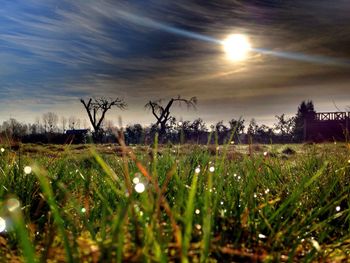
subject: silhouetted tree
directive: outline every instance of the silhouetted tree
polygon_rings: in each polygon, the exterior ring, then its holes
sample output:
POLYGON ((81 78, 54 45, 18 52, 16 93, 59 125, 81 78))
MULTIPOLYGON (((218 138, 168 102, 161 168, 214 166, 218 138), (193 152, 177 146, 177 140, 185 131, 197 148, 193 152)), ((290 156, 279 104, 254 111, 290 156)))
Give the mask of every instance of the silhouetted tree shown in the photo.
POLYGON ((143 143, 144 135, 143 127, 139 124, 135 124, 133 125, 128 125, 126 128, 125 133, 125 137, 128 144, 138 144, 143 143))
POLYGON ((111 99, 101 98, 95 99, 89 98, 88 102, 83 99, 80 100, 84 107, 88 115, 91 124, 94 130, 93 136, 95 140, 101 141, 103 134, 102 123, 108 110, 109 110, 113 107, 116 107, 120 109, 125 109, 127 105, 124 101, 123 99, 119 98, 113 100, 111 99))
POLYGON ((46 112, 48 113, 44 113, 42 117, 46 133, 47 131, 52 132, 57 128, 58 120, 59 119, 57 114, 52 112, 46 112))
POLYGON ((76 129, 77 128, 76 123, 78 122, 78 118, 74 116, 70 116, 68 120, 68 128, 72 130, 76 129))
POLYGON ((273 128, 267 126, 263 124, 262 125, 257 127, 254 137, 256 138, 254 139, 261 143, 270 143, 274 139, 275 135, 273 131, 273 128))
POLYGON ((208 130, 204 121, 200 118, 198 118, 193 121, 191 125, 191 129, 196 133, 203 132, 207 132, 207 130, 208 130))
MULTIPOLYGON (((229 122, 230 129, 229 127, 230 133, 234 132, 234 136, 233 137, 234 141, 239 141, 240 135, 243 134, 245 126, 244 124, 245 120, 240 118, 240 119, 237 120, 233 118, 229 122)), ((231 134, 230 135, 231 137, 231 134)))
POLYGON ((149 101, 145 106, 146 109, 150 109, 152 112, 157 121, 155 125, 160 128, 159 129, 159 133, 160 137, 164 139, 168 122, 173 118, 170 114, 171 107, 172 107, 174 103, 179 103, 181 106, 181 102, 186 104, 188 108, 191 107, 195 108, 197 101, 196 97, 193 97, 189 99, 184 99, 179 96, 175 98, 171 98, 163 107, 162 102, 162 100, 153 101, 149 101))
POLYGON ((39 134, 40 132, 40 128, 38 124, 36 123, 32 123, 34 124, 29 124, 28 126, 28 130, 30 134, 39 134))
POLYGON ((280 115, 277 115, 275 116, 278 122, 275 125, 274 123, 275 129, 276 131, 281 133, 282 136, 291 135, 293 131, 295 123, 295 117, 287 118, 284 113, 280 115))
POLYGON ((215 124, 215 129, 217 133, 223 133, 227 131, 228 131, 228 127, 227 127, 224 125, 222 120, 218 122, 215 124))
POLYGON ((66 129, 67 122, 67 118, 63 116, 61 117, 62 129, 63 134, 64 133, 66 129))
POLYGON ((1 127, 2 132, 5 133, 6 137, 8 137, 14 139, 19 139, 28 133, 28 126, 19 122, 15 119, 14 118, 10 118, 9 120, 3 122, 3 123, 1 127))
POLYGON ((302 101, 298 108, 297 115, 296 113, 295 119, 295 123, 294 127, 293 134, 297 141, 302 141, 304 136, 304 123, 306 118, 311 117, 315 114, 314 106, 313 102, 311 100, 307 101, 302 101))
POLYGON ((257 132, 259 127, 256 122, 254 118, 252 118, 249 124, 247 131, 247 135, 250 136, 254 136, 256 133, 257 135, 257 132))

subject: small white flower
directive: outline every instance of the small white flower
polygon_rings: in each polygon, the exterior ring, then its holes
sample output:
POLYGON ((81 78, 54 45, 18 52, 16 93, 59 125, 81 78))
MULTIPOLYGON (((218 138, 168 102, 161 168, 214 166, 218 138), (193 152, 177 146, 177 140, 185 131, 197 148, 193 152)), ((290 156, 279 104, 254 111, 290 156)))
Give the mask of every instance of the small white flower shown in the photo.
POLYGON ((209 169, 210 172, 214 172, 215 171, 215 167, 213 166, 212 165, 209 169))
POLYGON ((340 206, 336 206, 336 210, 338 213, 341 209, 341 207, 340 206))
POLYGON ((196 209, 195 212, 197 215, 200 214, 200 210, 198 209, 196 209))
POLYGON ((6 150, 4 148, 1 148, 0 150, 2 153, 6 150))
POLYGON ((84 209, 83 207, 81 210, 82 213, 85 213, 86 211, 85 207, 84 209))
POLYGON ((198 174, 200 173, 200 168, 198 167, 195 169, 195 173, 198 174))

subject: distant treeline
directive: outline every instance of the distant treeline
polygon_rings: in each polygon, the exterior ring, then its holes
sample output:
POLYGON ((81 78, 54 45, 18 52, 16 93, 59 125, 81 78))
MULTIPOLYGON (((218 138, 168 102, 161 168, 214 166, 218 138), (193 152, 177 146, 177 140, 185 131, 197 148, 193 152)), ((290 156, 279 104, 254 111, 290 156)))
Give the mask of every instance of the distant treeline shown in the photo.
MULTIPOLYGON (((232 119, 227 123, 220 121, 213 125, 208 126, 201 118, 191 121, 178 121, 174 118, 163 128, 159 140, 162 143, 194 143, 198 144, 215 143, 221 144, 228 143, 282 143, 301 142, 303 139, 303 131, 304 119, 307 114, 314 111, 314 107, 312 101, 303 101, 299 106, 296 115, 292 117, 286 117, 285 114, 276 115, 276 123, 271 127, 263 124, 259 126, 253 118, 247 125, 244 119, 232 119)), ((3 122, 0 128, 0 138, 3 142, 10 141, 14 141, 26 143, 51 143, 55 144, 76 143, 86 143, 93 142, 94 135, 94 131, 88 132, 88 129, 79 129, 88 127, 86 120, 82 126, 79 119, 72 117, 68 119, 64 117, 59 118, 57 114, 49 112, 42 115, 41 121, 39 117, 35 123, 27 124, 22 123, 13 118, 3 122)), ((156 125, 151 125, 146 127, 139 124, 134 124, 126 126, 123 131, 124 139, 127 144, 149 144, 153 143, 156 133, 160 134, 160 127, 156 125)), ((100 143, 114 143, 118 141, 116 137, 118 133, 117 128, 113 126, 111 121, 104 121, 101 126, 102 133, 99 140, 100 143)))

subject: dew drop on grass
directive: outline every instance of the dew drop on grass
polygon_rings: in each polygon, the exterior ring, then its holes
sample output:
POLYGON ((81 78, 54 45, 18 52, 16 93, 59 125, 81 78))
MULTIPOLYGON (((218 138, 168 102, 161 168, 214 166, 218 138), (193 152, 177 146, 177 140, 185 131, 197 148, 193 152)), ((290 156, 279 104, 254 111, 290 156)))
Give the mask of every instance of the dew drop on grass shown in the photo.
POLYGON ((341 207, 339 206, 338 207, 337 205, 336 210, 338 213, 341 209, 341 207))
POLYGON ((313 238, 311 238, 311 242, 313 246, 317 251, 321 251, 321 248, 318 242, 319 241, 317 241, 313 238))
POLYGON ((265 190, 265 194, 268 194, 270 191, 268 188, 265 190))
POLYGON ((85 213, 86 211, 85 207, 84 209, 83 207, 81 210, 82 213, 85 213))
POLYGON ((257 198, 257 194, 255 192, 254 194, 254 198, 257 198))
POLYGON ((258 236, 260 239, 265 239, 266 237, 266 235, 260 233, 258 236))
POLYGON ((2 153, 6 150, 3 148, 0 149, 1 153, 2 153))
POLYGON ((200 168, 198 167, 195 169, 195 173, 198 174, 200 173, 200 168))
POLYGON ((237 174, 235 172, 233 176, 236 177, 237 177, 237 174))
POLYGON ((144 184, 139 182, 139 183, 136 184, 134 188, 137 193, 143 193, 145 190, 145 185, 144 184))
POLYGON ((141 181, 140 180, 138 177, 134 177, 133 179, 133 183, 136 184, 137 184, 141 181))
POLYGON ((195 212, 197 215, 200 214, 200 210, 198 209, 196 209, 195 212))
POLYGON ((200 229, 202 228, 200 224, 195 224, 195 228, 198 230, 202 230, 200 229))
POLYGON ((6 223, 5 218, 4 220, 1 216, 0 219, 0 233, 6 230, 6 223))
POLYGON ((26 174, 30 174, 32 172, 32 168, 29 166, 25 166, 24 169, 24 173, 26 174))
POLYGON ((11 198, 9 199, 8 199, 6 203, 7 209, 11 212, 13 212, 20 207, 20 202, 15 198, 11 198))
POLYGON ((222 205, 225 203, 222 201, 219 203, 222 205))

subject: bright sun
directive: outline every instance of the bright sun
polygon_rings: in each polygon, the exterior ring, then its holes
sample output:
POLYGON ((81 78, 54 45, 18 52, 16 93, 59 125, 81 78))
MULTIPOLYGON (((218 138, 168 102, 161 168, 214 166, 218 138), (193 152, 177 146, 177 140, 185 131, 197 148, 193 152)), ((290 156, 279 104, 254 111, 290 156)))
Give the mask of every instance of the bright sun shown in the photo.
POLYGON ((223 47, 225 52, 229 60, 236 61, 244 60, 247 56, 248 53, 251 49, 251 45, 247 36, 240 34, 232 34, 227 37, 223 42, 223 47))

